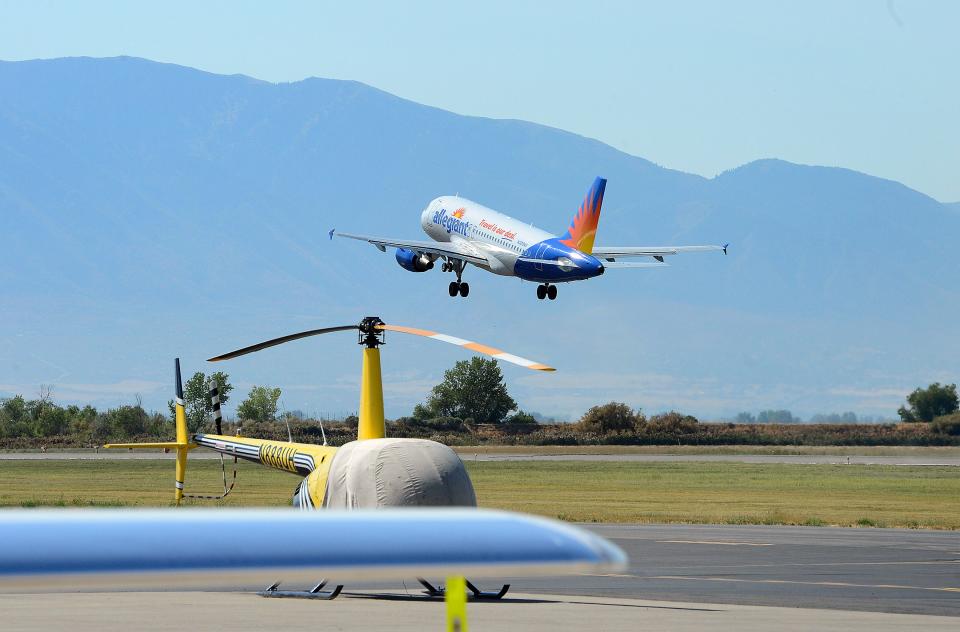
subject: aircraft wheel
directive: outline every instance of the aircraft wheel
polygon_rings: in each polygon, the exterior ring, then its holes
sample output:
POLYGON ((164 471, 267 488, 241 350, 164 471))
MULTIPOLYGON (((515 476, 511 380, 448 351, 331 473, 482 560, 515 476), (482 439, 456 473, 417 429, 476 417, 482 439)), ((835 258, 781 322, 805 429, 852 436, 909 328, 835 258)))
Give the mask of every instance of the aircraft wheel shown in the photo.
POLYGON ((537 296, 538 299, 542 300, 546 297, 547 291, 546 286, 540 284, 537 288, 536 292, 537 296))
POLYGON ((557 296, 558 292, 557 287, 555 286, 549 286, 547 289, 547 295, 550 300, 555 300, 557 296))
POLYGON ((469 293, 469 284, 466 282, 461 282, 459 288, 459 292, 460 296, 466 298, 469 293))
POLYGON ((456 297, 460 290, 460 284, 454 281, 449 284, 448 290, 450 297, 456 297))

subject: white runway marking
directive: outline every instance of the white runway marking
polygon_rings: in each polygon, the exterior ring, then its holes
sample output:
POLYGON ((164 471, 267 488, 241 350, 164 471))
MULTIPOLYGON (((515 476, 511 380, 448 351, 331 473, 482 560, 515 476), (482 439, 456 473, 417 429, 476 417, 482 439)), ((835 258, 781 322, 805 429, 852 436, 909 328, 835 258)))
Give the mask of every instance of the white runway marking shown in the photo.
POLYGON ((793 580, 763 579, 753 580, 749 579, 714 577, 668 576, 652 576, 644 579, 659 579, 742 583, 767 584, 784 584, 840 587, 863 588, 871 588, 949 592, 960 592, 960 588, 954 587, 926 587, 889 584, 868 584, 844 582, 818 582, 793 580))
POLYGON ((735 546, 754 546, 758 547, 773 546, 773 543, 756 543, 746 542, 724 541, 711 541, 689 540, 657 540, 656 543, 685 544, 712 545, 735 546))

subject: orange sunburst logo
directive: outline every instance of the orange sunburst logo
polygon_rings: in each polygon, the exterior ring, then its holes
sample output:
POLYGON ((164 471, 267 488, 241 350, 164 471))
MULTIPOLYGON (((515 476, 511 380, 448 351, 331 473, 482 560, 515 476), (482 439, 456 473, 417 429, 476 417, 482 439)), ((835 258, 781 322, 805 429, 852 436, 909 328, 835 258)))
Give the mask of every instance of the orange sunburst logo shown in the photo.
POLYGON ((560 243, 577 249, 588 254, 592 253, 595 238, 605 189, 606 180, 602 178, 596 178, 567 230, 560 239, 560 243))
POLYGON ((452 217, 459 219, 462 219, 465 213, 465 207, 461 207, 457 209, 452 213, 452 217))

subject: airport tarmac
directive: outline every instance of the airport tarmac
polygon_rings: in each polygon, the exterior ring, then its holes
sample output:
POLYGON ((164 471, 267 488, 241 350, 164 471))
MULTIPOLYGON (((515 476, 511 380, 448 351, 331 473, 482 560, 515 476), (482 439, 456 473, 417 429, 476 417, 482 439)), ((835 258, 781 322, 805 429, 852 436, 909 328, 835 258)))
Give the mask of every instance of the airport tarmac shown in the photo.
MULTIPOLYGON (((562 454, 558 455, 517 453, 472 453, 462 450, 457 451, 463 461, 579 461, 618 462, 718 462, 804 464, 896 465, 915 466, 960 466, 960 455, 952 454, 907 455, 899 456, 857 454, 854 447, 849 455, 820 455, 816 454, 800 455, 732 454, 587 454, 562 454)), ((175 454, 156 451, 127 451, 89 450, 85 451, 15 452, 0 452, 0 460, 138 460, 175 459, 175 454)), ((191 454, 191 459, 220 459, 216 453, 208 451, 196 451, 191 454)))
MULTIPOLYGON (((423 631, 445 629, 445 609, 441 600, 374 600, 358 596, 342 596, 334 601, 314 601, 287 599, 265 599, 249 593, 129 593, 114 594, 98 593, 56 595, 0 594, 0 610, 3 614, 3 629, 11 631, 56 630, 94 630, 101 632, 137 630, 167 630, 177 627, 204 630, 221 629, 240 630, 290 629, 423 631)), ((957 630, 958 619, 950 617, 719 604, 520 594, 500 602, 470 602, 467 611, 470 630, 541 632, 560 630, 650 630, 738 632, 821 629, 872 632, 908 630, 957 630)))
MULTIPOLYGON (((583 525, 613 540, 630 555, 630 567, 621 573, 555 578, 504 578, 514 586, 503 602, 472 602, 469 609, 473 629, 530 630, 594 628, 620 630, 649 629, 696 630, 843 629, 848 630, 957 629, 960 624, 960 533, 895 529, 687 525, 610 525, 583 525)), ((4 613, 4 629, 19 630, 61 627, 104 630, 138 628, 167 628, 174 616, 195 628, 228 627, 238 629, 301 626, 314 621, 328 629, 354 629, 361 625, 375 629, 416 630, 442 627, 443 607, 440 602, 413 598, 421 589, 413 579, 404 583, 348 585, 341 597, 332 602, 261 598, 247 592, 0 595, 0 612, 4 613), (370 592, 392 595, 387 599, 370 599, 370 592)), ((495 589, 491 582, 482 582, 480 588, 495 589)))
MULTIPOLYGON (((960 532, 893 529, 763 526, 663 525, 581 525, 617 543, 630 557, 630 567, 621 573, 596 576, 503 579, 520 592, 634 599, 920 614, 960 617, 960 532)), ((415 592, 420 586, 407 582, 407 589, 415 592)), ((478 587, 488 591, 499 587, 484 584, 478 587)), ((389 589, 385 584, 363 588, 389 589)))

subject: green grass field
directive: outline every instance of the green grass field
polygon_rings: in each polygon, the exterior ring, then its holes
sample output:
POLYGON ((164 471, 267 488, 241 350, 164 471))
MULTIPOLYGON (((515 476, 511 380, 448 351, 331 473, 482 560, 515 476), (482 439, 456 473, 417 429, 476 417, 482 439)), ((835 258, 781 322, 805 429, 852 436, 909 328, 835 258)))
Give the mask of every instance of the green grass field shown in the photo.
MULTIPOLYGON (((467 462, 481 506, 524 511, 573 521, 590 522, 628 522, 825 525, 960 529, 960 471, 953 467, 926 467, 711 463, 535 462, 467 462)), ((0 507, 57 506, 170 506, 174 471, 171 461, 49 461, 0 461, 0 507)), ((286 506, 299 479, 295 476, 241 462, 236 491, 222 503, 192 503, 231 506, 286 506)), ((222 489, 219 461, 191 461, 187 479, 187 492, 214 493, 222 489)))
MULTIPOLYGON (((475 454, 526 454, 549 455, 585 454, 616 455, 630 454, 653 455, 796 455, 867 456, 960 457, 960 447, 942 446, 819 446, 797 445, 608 445, 550 446, 522 445, 480 445, 476 446, 453 446, 453 450, 466 457, 475 454)), ((94 454, 93 448, 69 448, 50 448, 47 452, 62 452, 94 454)), ((39 452, 38 448, 18 450, 5 450, 5 452, 39 452)))
POLYGON ((557 455, 582 454, 601 455, 786 455, 874 456, 960 457, 960 447, 920 446, 818 446, 796 445, 717 445, 591 445, 573 446, 483 445, 479 446, 454 446, 454 450, 464 457, 476 454, 516 454, 557 455))

